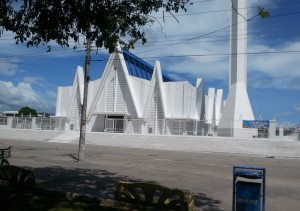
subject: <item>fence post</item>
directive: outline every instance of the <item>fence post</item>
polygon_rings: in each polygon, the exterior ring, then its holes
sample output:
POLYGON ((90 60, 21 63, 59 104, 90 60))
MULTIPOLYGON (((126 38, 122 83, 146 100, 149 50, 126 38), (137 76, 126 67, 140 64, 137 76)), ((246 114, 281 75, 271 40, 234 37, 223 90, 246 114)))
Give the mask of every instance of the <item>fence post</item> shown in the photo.
POLYGON ((179 120, 179 135, 181 135, 181 120, 179 120))
POLYGON ((52 129, 51 119, 50 117, 49 125, 49 129, 53 130, 52 129))
POLYGON ((33 129, 36 129, 37 128, 36 125, 36 117, 33 117, 32 119, 32 123, 31 126, 32 124, 31 128, 33 129))
POLYGON ((40 129, 43 130, 43 118, 41 118, 40 125, 40 129))
POLYGON ((7 120, 7 124, 8 128, 13 128, 13 117, 8 117, 7 120))

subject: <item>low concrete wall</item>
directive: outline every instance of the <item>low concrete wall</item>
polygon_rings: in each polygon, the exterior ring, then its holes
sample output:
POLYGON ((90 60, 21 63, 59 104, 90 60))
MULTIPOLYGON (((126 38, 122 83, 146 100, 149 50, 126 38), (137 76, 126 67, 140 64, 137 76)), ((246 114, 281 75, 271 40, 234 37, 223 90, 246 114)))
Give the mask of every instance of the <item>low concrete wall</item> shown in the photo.
POLYGON ((46 131, 36 130, 16 129, 10 129, 0 128, 0 139, 6 139, 23 140, 42 141, 46 141, 52 139, 54 139, 58 136, 65 133, 66 132, 56 131, 46 131))
POLYGON ((117 134, 95 133, 88 133, 86 144, 109 146, 134 148, 153 149, 171 151, 199 152, 241 154, 246 155, 254 155, 268 157, 277 157, 300 158, 300 142, 294 141, 255 138, 251 139, 247 138, 218 137, 196 136, 162 136, 140 135, 117 134))
MULTIPOLYGON (((291 141, 274 139, 248 138, 219 137, 197 136, 165 136, 143 135, 101 133, 95 132, 93 133, 87 133, 86 140, 86 145, 95 145, 119 147, 130 148, 153 149, 158 150, 175 151, 211 153, 224 153, 248 155, 254 156, 275 157, 300 158, 300 141, 291 141)), ((0 139, 29 140, 62 143, 78 144, 79 138, 79 132, 44 131, 30 130, 6 129, 0 129, 0 139)))

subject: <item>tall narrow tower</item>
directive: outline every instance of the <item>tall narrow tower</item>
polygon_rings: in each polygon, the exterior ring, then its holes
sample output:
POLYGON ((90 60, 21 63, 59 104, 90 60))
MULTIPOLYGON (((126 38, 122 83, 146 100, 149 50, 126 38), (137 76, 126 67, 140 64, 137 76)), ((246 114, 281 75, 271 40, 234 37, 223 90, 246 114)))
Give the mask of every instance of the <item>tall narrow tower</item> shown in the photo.
POLYGON ((242 130, 242 120, 254 120, 254 117, 247 91, 247 0, 232 0, 233 6, 231 17, 230 46, 230 54, 229 77, 229 91, 225 106, 223 112, 218 128, 218 135, 223 136, 239 136, 243 133, 242 130))

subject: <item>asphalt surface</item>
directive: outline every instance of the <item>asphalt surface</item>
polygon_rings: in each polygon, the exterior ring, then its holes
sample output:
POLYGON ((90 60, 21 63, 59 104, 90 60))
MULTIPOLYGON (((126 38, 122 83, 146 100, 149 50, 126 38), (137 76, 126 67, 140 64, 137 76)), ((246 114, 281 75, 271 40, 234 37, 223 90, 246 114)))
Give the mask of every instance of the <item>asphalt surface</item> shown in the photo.
POLYGON ((27 167, 34 170, 38 180, 42 182, 42 186, 52 189, 90 195, 106 199, 113 199, 116 182, 120 180, 139 181, 149 181, 173 188, 178 188, 195 194, 195 202, 196 210, 232 210, 232 177, 233 165, 242 165, 266 168, 266 210, 275 211, 300 211, 300 158, 285 158, 267 155, 245 155, 226 153, 173 151, 109 146, 102 146, 91 144, 86 145, 84 161, 76 162, 78 143, 58 143, 54 142, 0 139, 0 148, 13 145, 12 156, 9 160, 10 164, 27 167))

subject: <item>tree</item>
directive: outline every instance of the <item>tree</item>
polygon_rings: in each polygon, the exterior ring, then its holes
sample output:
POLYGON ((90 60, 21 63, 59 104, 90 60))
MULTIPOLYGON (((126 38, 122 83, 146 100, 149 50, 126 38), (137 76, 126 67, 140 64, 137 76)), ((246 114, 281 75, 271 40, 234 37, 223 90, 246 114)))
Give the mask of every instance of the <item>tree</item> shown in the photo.
POLYGON ((23 107, 18 111, 20 115, 23 114, 21 115, 26 115, 26 116, 30 115, 35 117, 36 115, 37 117, 37 113, 36 110, 27 106, 25 107, 23 107))
POLYGON ((99 48, 104 47, 112 53, 115 49, 117 41, 127 48, 133 48, 135 43, 140 39, 144 44, 146 41, 145 34, 142 27, 148 24, 152 24, 155 20, 150 14, 161 9, 165 12, 172 13, 173 12, 177 13, 181 10, 186 10, 185 6, 190 0, 21 0, 8 0, 0 2, 0 29, 14 32, 16 43, 24 42, 29 46, 45 45, 51 41, 54 41, 62 47, 68 47, 73 40, 77 44, 81 35, 87 38, 99 48))
MULTIPOLYGON (((84 157, 87 98, 89 75, 90 52, 92 43, 98 48, 105 48, 112 52, 115 50, 117 43, 125 47, 126 49, 133 48, 135 43, 140 40, 143 44, 147 41, 143 30, 143 26, 154 23, 155 19, 150 13, 160 11, 172 14, 182 10, 186 11, 186 5, 190 0, 23 0, 8 0, 6 1, 0 1, 0 35, 5 30, 12 31, 15 35, 16 44, 21 43, 26 43, 28 47, 33 46, 45 45, 52 41, 63 47, 69 47, 72 41, 75 49, 79 43, 79 39, 82 35, 86 40, 86 55, 84 73, 84 90, 83 103, 81 113, 80 138, 79 143, 78 160, 82 160, 84 157)), ((52 48, 48 46, 49 52, 52 48)))

